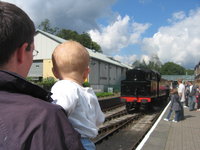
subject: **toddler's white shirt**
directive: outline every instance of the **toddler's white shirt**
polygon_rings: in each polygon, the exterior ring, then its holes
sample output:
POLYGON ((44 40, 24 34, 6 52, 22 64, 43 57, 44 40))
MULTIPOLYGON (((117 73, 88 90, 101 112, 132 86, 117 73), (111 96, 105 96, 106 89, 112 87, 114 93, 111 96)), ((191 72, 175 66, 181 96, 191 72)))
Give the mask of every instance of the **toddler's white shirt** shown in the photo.
POLYGON ((51 92, 53 93, 52 97, 54 101, 53 103, 57 104, 63 107, 64 109, 68 114, 69 121, 70 121, 75 130, 77 130, 81 135, 81 137, 93 138, 97 136, 98 132, 98 126, 105 121, 105 117, 99 105, 98 99, 92 89, 93 88, 83 87, 78 84, 77 83, 70 80, 61 80, 57 82, 56 82, 52 88, 51 92))

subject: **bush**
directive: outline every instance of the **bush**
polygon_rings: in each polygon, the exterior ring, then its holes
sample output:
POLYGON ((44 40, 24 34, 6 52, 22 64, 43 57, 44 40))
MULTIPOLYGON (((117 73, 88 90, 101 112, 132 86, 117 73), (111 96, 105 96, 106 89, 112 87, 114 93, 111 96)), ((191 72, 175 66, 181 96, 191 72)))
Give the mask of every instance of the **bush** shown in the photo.
POLYGON ((40 82, 37 83, 45 89, 48 90, 50 90, 53 85, 55 84, 56 80, 52 77, 47 77, 49 78, 45 78, 40 82))
POLYGON ((29 82, 33 82, 33 81, 32 77, 28 77, 26 78, 29 82))
POLYGON ((97 98, 98 97, 102 97, 113 96, 114 94, 115 93, 107 92, 102 92, 100 93, 96 93, 97 98))
POLYGON ((90 83, 88 82, 84 82, 83 85, 83 87, 90 87, 90 83))

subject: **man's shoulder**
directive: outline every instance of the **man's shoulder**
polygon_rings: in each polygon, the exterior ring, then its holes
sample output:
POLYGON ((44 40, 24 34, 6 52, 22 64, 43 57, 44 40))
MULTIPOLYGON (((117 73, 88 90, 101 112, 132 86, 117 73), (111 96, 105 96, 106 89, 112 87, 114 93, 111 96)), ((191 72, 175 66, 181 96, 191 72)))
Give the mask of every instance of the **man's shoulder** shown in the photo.
POLYGON ((60 106, 56 105, 39 98, 34 97, 30 95, 19 93, 13 93, 2 91, 0 91, 1 92, 1 96, 0 100, 5 103, 1 105, 7 105, 8 107, 12 107, 12 106, 16 108, 16 109, 23 108, 21 111, 34 112, 48 111, 56 111, 60 109, 60 106), (11 104, 13 105, 10 105, 11 104))
POLYGON ((58 105, 54 104, 53 104, 49 102, 42 100, 44 99, 37 98, 30 96, 30 99, 28 100, 32 101, 29 103, 33 104, 31 105, 37 109, 35 110, 39 109, 37 110, 45 110, 49 112, 54 113, 61 110, 63 108, 58 105))
POLYGON ((0 107, 1 105, 0 113, 5 115, 1 117, 7 122, 10 120, 14 122, 19 122, 23 123, 27 125, 35 123, 35 124, 42 125, 51 124, 56 121, 65 119, 66 121, 66 115, 62 108, 63 107, 57 106, 59 105, 52 104, 41 99, 33 97, 32 96, 18 93, 9 93, 0 91, 1 96, 2 95, 7 95, 4 97, 0 97, 0 107), (11 112, 9 113, 4 113, 6 112, 11 112), (21 117, 19 119, 18 115, 19 116, 21 117))

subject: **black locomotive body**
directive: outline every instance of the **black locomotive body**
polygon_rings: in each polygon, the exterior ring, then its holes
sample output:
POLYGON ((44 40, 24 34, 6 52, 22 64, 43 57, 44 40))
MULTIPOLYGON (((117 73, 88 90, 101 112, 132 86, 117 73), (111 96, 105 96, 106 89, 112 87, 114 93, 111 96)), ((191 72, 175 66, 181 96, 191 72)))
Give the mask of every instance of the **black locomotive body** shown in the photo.
POLYGON ((152 105, 156 105, 160 102, 164 100, 166 100, 169 95, 169 88, 167 80, 161 79, 161 75, 157 72, 152 70, 141 68, 134 68, 136 69, 128 70, 126 73, 126 79, 121 81, 121 101, 127 102, 126 103, 126 108, 128 112, 131 112, 132 110, 145 109, 145 110, 151 106, 152 105))

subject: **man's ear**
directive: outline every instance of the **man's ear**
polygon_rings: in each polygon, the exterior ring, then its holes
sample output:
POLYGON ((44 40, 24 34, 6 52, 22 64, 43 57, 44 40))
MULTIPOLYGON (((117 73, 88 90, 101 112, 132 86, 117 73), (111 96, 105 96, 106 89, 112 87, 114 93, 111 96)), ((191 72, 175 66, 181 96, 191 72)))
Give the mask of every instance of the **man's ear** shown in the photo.
POLYGON ((24 43, 21 47, 18 48, 17 53, 17 61, 19 64, 23 63, 25 57, 26 57, 25 53, 26 55, 26 48, 28 47, 28 43, 24 43))

